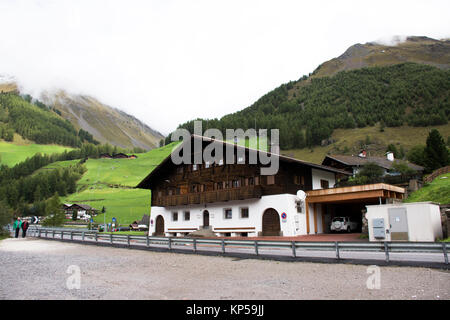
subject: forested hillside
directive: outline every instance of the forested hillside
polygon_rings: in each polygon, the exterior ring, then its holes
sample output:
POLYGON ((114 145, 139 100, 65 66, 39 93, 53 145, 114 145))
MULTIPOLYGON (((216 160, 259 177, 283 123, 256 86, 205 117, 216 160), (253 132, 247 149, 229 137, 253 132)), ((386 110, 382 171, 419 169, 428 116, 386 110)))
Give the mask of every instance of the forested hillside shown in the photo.
MULTIPOLYGON (((378 124, 382 127, 396 127, 404 125, 415 126, 423 126, 447 124, 450 116, 450 70, 443 70, 431 66, 412 63, 404 63, 390 66, 364 68, 356 70, 339 72, 333 77, 312 78, 304 77, 298 81, 284 84, 262 97, 251 106, 241 111, 227 115, 219 119, 203 119, 203 128, 217 128, 223 131, 227 128, 254 128, 256 123, 257 128, 280 129, 280 148, 285 149, 302 148, 321 144, 322 140, 329 138, 336 128, 361 128, 378 124), (303 81, 308 83, 304 85, 297 85, 303 81), (294 86, 299 89, 293 91, 294 86)), ((179 126, 193 130, 193 120, 179 126)))
POLYGON ((80 147, 83 142, 88 142, 98 144, 91 134, 81 129, 77 131, 71 123, 60 116, 57 110, 53 109, 38 101, 32 102, 31 96, 26 96, 22 97, 15 93, 0 93, 0 138, 11 142, 15 131, 26 139, 31 140, 39 144, 55 144, 74 147, 80 147))

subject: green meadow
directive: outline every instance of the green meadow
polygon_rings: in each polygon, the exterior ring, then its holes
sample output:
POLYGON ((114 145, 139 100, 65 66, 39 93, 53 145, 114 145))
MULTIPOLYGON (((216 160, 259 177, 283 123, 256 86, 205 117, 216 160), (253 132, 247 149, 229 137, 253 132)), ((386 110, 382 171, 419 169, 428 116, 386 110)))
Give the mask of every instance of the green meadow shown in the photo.
POLYGON ((127 225, 134 221, 134 220, 141 219, 144 214, 150 214, 150 197, 151 193, 149 190, 135 189, 110 188, 98 186, 96 187, 93 186, 81 192, 80 192, 61 199, 62 203, 80 203, 87 204, 101 211, 104 206, 105 208, 105 214, 99 213, 94 219, 95 223, 111 222, 113 217, 116 218, 118 223, 127 225))
POLYGON ((0 165, 6 165, 11 167, 31 157, 37 153, 46 154, 61 153, 65 150, 69 151, 74 149, 73 148, 61 146, 53 145, 41 145, 37 144, 23 145, 18 145, 10 142, 0 141, 0 165))
POLYGON ((431 201, 436 202, 442 204, 450 204, 450 172, 439 176, 432 181, 431 183, 426 185, 420 189, 414 192, 409 195, 405 202, 412 202, 431 201))
POLYGON ((152 171, 163 159, 169 155, 176 144, 169 144, 169 145, 156 149, 154 149, 146 153, 138 154, 136 159, 89 159, 85 164, 88 170, 79 182, 79 185, 95 185, 99 184, 134 187, 152 171))
MULTIPOLYGON (((161 161, 169 155, 176 144, 173 143, 166 146, 152 150, 146 153, 138 154, 136 159, 88 159, 85 164, 87 171, 77 183, 78 189, 77 193, 68 196, 61 199, 62 203, 81 203, 90 205, 100 211, 100 212, 94 219, 95 223, 111 222, 112 217, 116 218, 119 224, 126 225, 138 219, 141 219, 144 214, 150 214, 151 191, 133 188, 148 175, 161 161), (106 210, 105 215, 101 213, 103 206, 106 210)), ((79 160, 73 161, 65 161, 53 163, 41 170, 48 170, 64 167, 74 164, 79 160)))

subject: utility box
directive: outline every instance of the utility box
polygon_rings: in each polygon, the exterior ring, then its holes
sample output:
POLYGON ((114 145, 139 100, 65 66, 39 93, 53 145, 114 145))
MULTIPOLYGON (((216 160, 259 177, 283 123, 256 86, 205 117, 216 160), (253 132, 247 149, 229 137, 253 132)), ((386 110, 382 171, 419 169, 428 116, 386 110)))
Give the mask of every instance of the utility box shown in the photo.
POLYGON ((403 203, 395 204, 373 205, 366 206, 367 210, 366 217, 368 221, 369 237, 369 241, 428 241, 433 242, 438 238, 442 238, 443 235, 441 222, 440 209, 438 204, 431 202, 418 202, 416 203, 403 203))
POLYGON ((385 231, 385 226, 384 219, 382 218, 376 218, 372 220, 372 230, 374 238, 380 239, 384 239, 386 234, 385 231))

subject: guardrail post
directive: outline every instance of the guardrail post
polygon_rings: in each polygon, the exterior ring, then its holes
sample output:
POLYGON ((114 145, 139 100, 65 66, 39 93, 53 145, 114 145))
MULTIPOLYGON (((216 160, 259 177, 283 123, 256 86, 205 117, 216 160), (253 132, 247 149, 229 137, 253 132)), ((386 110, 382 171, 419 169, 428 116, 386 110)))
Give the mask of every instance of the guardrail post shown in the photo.
POLYGON ((53 229, 52 234, 53 238, 55 238, 55 231, 53 229))
POLYGON ((113 244, 113 235, 114 234, 110 233, 110 244, 113 244))
POLYGON ((128 248, 130 245, 130 236, 131 235, 127 234, 127 242, 128 248))
POLYGON ((225 252, 225 242, 223 238, 221 242, 222 253, 224 254, 225 252))
POLYGON ((47 239, 48 234, 48 230, 45 230, 45 236, 47 239))
POLYGON ((38 236, 40 239, 41 235, 41 230, 38 230, 38 236))
POLYGON ((73 240, 73 231, 70 232, 70 238, 72 242, 73 240))
POLYGON ((255 252, 255 253, 258 257, 259 254, 258 249, 258 242, 256 239, 254 242, 255 252))
POLYGON ((82 241, 86 240, 85 239, 85 231, 83 231, 82 234, 82 241))
POLYGON ((294 259, 296 256, 296 246, 295 241, 292 241, 292 252, 294 259))
POLYGON ((196 252, 197 252, 197 242, 195 237, 193 240, 193 251, 196 252))
POLYGON ((389 262, 389 255, 388 244, 385 240, 384 245, 384 247, 386 259, 386 262, 389 262))
POLYGON ((172 248, 172 242, 170 236, 168 239, 168 249, 171 250, 172 248))
POLYGON ((445 264, 449 264, 449 262, 446 248, 446 244, 444 241, 442 244, 444 256, 445 262, 445 264))
POLYGON ((146 246, 149 247, 150 243, 150 238, 147 234, 146 241, 146 246))
POLYGON ((335 242, 336 259, 338 259, 339 261, 340 257, 339 250, 339 246, 338 242, 335 242))
POLYGON ((95 241, 98 242, 98 234, 99 233, 95 232, 95 241))

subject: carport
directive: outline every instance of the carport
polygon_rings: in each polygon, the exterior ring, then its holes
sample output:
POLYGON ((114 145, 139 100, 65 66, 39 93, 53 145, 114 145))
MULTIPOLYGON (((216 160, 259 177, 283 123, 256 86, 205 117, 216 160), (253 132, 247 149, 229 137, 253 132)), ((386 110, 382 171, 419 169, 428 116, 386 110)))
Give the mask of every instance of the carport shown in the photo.
POLYGON ((358 223, 358 228, 357 232, 361 232, 362 224, 362 214, 366 205, 372 205, 390 203, 403 200, 405 191, 404 188, 382 183, 377 184, 361 185, 326 189, 312 190, 307 192, 307 196, 305 201, 306 213, 307 234, 329 233, 331 220, 335 217, 342 216, 347 216, 358 223))

